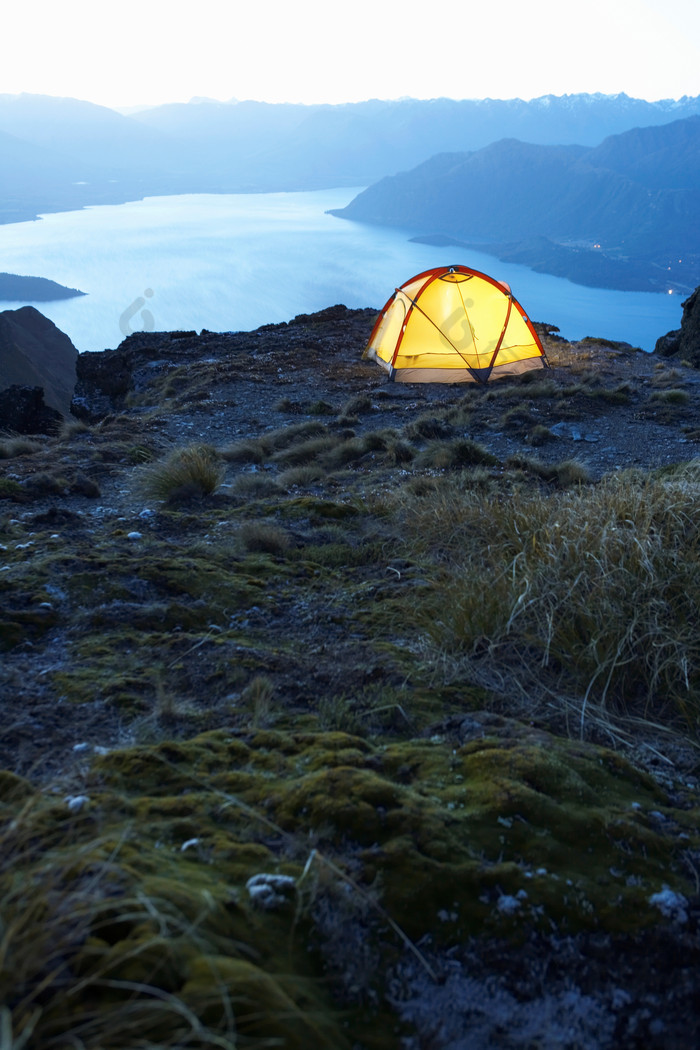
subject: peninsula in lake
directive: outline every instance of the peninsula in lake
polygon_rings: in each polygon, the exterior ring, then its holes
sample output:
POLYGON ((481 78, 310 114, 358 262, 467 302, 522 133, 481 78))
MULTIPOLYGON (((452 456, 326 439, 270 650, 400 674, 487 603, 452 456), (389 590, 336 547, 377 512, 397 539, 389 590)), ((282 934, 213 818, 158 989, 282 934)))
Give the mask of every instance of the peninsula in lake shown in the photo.
POLYGON ((78 297, 87 294, 82 291, 64 286, 52 280, 41 277, 16 275, 8 273, 0 273, 0 301, 7 302, 48 302, 78 297))

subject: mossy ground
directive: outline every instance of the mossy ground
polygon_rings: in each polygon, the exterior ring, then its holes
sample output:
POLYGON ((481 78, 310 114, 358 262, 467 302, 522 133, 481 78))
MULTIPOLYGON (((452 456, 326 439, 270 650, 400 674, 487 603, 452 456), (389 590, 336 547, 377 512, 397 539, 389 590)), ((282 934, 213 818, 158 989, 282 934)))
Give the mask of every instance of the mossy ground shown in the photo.
MULTIPOLYGON (((569 741, 478 711, 443 735, 383 742, 336 731, 215 730, 185 741, 113 750, 86 766, 78 794, 52 799, 17 780, 4 783, 4 888, 8 962, 28 951, 21 939, 34 929, 23 913, 29 898, 50 930, 59 928, 66 907, 78 910, 61 965, 86 978, 74 993, 71 1013, 52 1000, 41 1025, 80 1031, 95 995, 109 991, 105 1017, 121 1003, 145 1015, 148 998, 169 997, 170 1006, 150 1033, 152 1039, 170 1040, 182 1022, 180 1003, 218 1032, 231 1011, 239 1035, 282 1037, 284 1046, 343 1046, 344 1018, 319 979, 328 967, 336 990, 347 995, 355 961, 351 945, 335 944, 332 960, 326 957, 326 942, 333 941, 327 904, 342 896, 337 924, 355 924, 372 958, 368 987, 354 990, 364 1004, 354 1022, 356 1036, 371 1013, 365 1004, 382 1001, 382 974, 405 947, 395 927, 416 943, 430 935, 433 946, 465 943, 476 935, 524 937, 534 929, 566 936, 585 930, 632 934, 660 919, 651 899, 665 885, 691 895, 693 878, 683 856, 698 850, 698 809, 675 804, 654 780, 611 751, 569 741), (290 876, 290 892, 272 911, 259 910, 245 887, 249 879, 260 874, 290 876), (19 863, 25 892, 12 892, 19 863)), ((12 970, 4 976, 12 996, 12 970)))
MULTIPOLYGON (((631 353, 552 345, 553 373, 484 390, 388 390, 375 370, 347 354, 371 319, 347 313, 324 325, 312 319, 242 338, 240 353, 214 351, 212 339, 178 340, 178 352, 211 359, 135 373, 128 411, 15 453, 7 462, 0 531, 3 593, 0 629, 7 719, 0 774, 2 941, 1 983, 12 1038, 23 1048, 246 1045, 399 1047, 404 1031, 389 1003, 387 981, 408 954, 433 982, 453 949, 473 943, 522 945, 536 935, 551 953, 557 938, 616 937, 631 943, 675 916, 663 915, 654 895, 691 903, 698 895, 700 796, 692 768, 699 681, 687 638, 654 681, 638 651, 610 671, 607 694, 576 649, 577 619, 553 646, 522 613, 534 605, 533 579, 547 559, 559 595, 575 589, 574 550, 557 562, 548 538, 564 512, 593 526, 593 510, 613 496, 624 534, 664 535, 678 575, 693 579, 695 478, 669 451, 663 476, 639 472, 598 482, 607 461, 602 454, 584 478, 566 465, 559 436, 543 442, 543 460, 533 460, 531 435, 538 426, 614 426, 617 412, 641 414, 677 435, 700 425, 685 397, 652 398, 696 382, 687 371, 666 378, 631 353), (173 450, 202 443, 220 487, 153 491, 142 483, 173 463, 173 450), (265 909, 245 885, 255 875, 269 876, 274 907, 265 909), (685 541, 670 545, 679 520, 685 541)), ((667 608, 678 610, 678 597, 666 586, 667 608)), ((689 581, 682 601, 697 600, 689 581)))

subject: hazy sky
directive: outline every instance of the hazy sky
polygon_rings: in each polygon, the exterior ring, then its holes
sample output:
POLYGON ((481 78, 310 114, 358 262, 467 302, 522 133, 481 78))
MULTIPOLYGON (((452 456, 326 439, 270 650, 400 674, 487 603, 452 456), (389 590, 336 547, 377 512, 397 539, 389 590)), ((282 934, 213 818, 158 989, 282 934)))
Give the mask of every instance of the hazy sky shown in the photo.
POLYGON ((651 100, 700 94, 700 2, 696 0, 588 0, 574 5, 560 0, 437 3, 433 0, 355 0, 341 5, 328 0, 195 0, 187 6, 161 0, 114 0, 108 4, 93 0, 25 0, 4 6, 0 93, 30 92, 75 97, 114 107, 184 101, 194 96, 300 102, 338 102, 401 97, 507 98, 583 92, 622 93, 651 100))

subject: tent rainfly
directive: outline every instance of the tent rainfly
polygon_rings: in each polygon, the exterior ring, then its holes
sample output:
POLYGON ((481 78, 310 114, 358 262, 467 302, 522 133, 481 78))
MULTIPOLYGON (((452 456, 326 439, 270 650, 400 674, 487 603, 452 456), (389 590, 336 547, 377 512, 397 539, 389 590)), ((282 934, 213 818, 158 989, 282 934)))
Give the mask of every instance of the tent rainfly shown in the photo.
POLYGON ((474 382, 485 383, 492 379, 519 374, 532 369, 548 367, 543 347, 529 319, 507 285, 468 267, 456 265, 434 268, 415 276, 398 288, 380 312, 363 356, 374 360, 388 371, 390 379, 399 382, 474 382))

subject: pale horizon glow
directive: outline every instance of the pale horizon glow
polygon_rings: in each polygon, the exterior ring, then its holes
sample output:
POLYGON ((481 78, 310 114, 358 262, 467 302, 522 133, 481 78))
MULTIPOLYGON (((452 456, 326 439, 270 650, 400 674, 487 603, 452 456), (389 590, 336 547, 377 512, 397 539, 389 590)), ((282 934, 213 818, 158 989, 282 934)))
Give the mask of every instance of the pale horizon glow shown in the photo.
POLYGON ((272 0, 260 5, 201 0, 182 14, 161 0, 123 0, 118 6, 95 4, 93 0, 28 0, 2 13, 5 45, 0 76, 0 94, 30 93, 76 98, 117 109, 188 101, 194 97, 302 103, 345 103, 377 98, 522 98, 581 93, 619 94, 653 101, 700 95, 700 4, 695 0, 596 0, 574 7, 557 0, 502 0, 498 5, 443 7, 407 0, 399 6, 386 0, 356 0, 352 6, 327 5, 326 0, 272 0))

